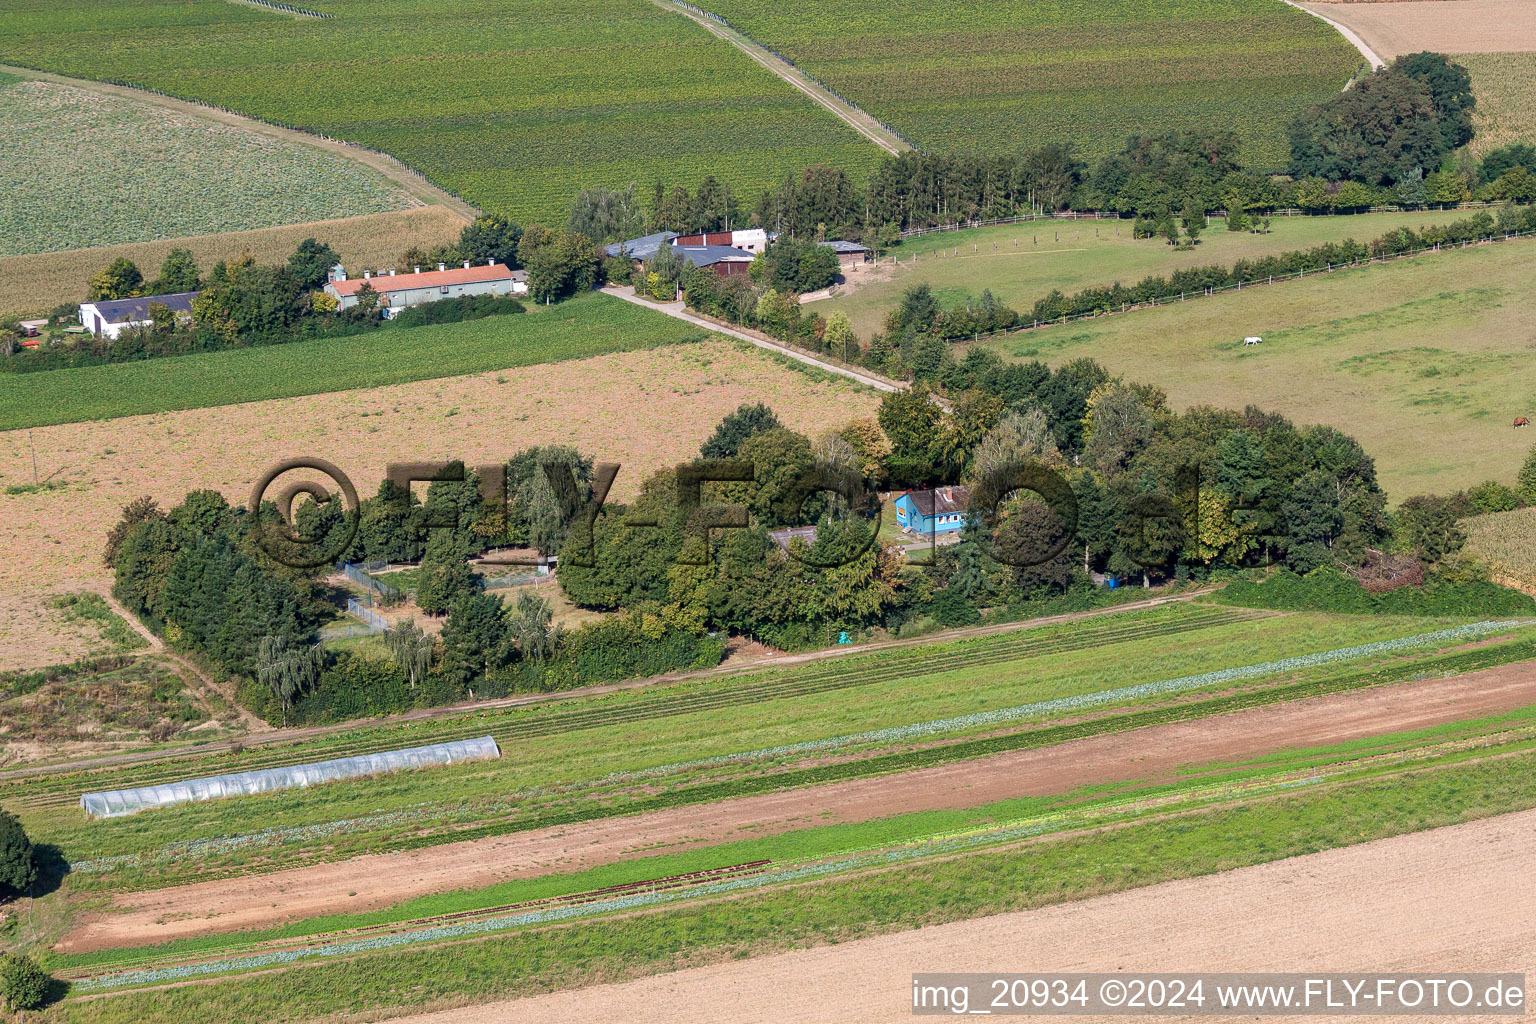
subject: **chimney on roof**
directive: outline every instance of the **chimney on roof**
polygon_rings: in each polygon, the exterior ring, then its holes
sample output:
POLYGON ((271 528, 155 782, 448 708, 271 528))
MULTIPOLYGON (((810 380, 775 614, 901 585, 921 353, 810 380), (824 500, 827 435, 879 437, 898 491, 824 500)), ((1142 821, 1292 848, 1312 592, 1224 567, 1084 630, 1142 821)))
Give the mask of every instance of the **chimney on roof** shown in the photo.
POLYGON ((364 270, 364 276, 365 280, 370 279, 372 275, 372 271, 368 270, 364 270))
POLYGON ((396 276, 396 271, 393 267, 389 271, 389 276, 396 276))
POLYGON ((497 262, 495 258, 488 258, 487 263, 488 266, 494 266, 497 262))
POLYGON ((470 269, 471 263, 468 259, 463 262, 463 269, 470 269))
POLYGON ((442 272, 446 270, 446 264, 442 262, 438 262, 438 271, 442 272))
POLYGON ((421 273, 421 269, 419 265, 414 265, 414 273, 418 274, 421 273))

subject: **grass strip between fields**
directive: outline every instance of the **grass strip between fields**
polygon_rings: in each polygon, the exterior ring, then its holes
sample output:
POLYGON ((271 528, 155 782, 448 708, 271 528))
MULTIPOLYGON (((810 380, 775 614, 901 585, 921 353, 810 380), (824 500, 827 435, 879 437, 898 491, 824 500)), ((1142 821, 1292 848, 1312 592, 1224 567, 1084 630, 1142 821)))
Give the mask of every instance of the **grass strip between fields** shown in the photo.
MULTIPOLYGON (((626 801, 588 802, 572 807, 551 808, 529 817, 497 820, 476 825, 453 817, 451 828, 431 827, 408 807, 352 822, 267 830, 263 835, 215 837, 180 850, 182 843, 109 861, 105 878, 78 878, 72 885, 88 889, 155 888, 186 882, 186 866, 197 880, 219 877, 230 872, 203 866, 203 859, 229 848, 240 853, 262 846, 284 848, 290 843, 325 842, 339 857, 386 849, 403 851, 561 825, 907 771, 1018 750, 1039 748, 1081 738, 1197 719, 1289 701, 1422 678, 1453 675, 1536 658, 1536 639, 1526 638, 1410 659, 1262 689, 1217 695, 1206 699, 1142 709, 1053 726, 963 740, 939 746, 877 754, 860 759, 683 786, 626 801), (341 842, 353 829, 389 831, 388 843, 366 842, 358 849, 341 842)), ((488 810, 478 805, 464 810, 483 818, 488 810)))
POLYGON ((1264 800, 1024 846, 873 871, 808 887, 790 886, 728 900, 433 947, 393 951, 212 984, 136 992, 59 1006, 59 1019, 88 1024, 152 1020, 189 1024, 254 1018, 275 1024, 338 1012, 424 1003, 446 998, 490 1000, 642 975, 688 966, 1062 902, 1178 878, 1202 875, 1536 806, 1536 754, 1525 753, 1264 800))
MULTIPOLYGON (((1417 765, 1448 763, 1536 746, 1536 708, 1525 708, 1487 717, 1319 747, 1279 750, 1242 765, 1193 765, 1185 778, 1165 783, 1118 782, 1048 797, 1011 798, 971 808, 899 814, 866 822, 821 826, 677 853, 636 858, 577 872, 510 881, 479 890, 422 897, 381 911, 316 918, 264 930, 176 940, 149 947, 108 950, 62 957, 56 966, 78 977, 95 968, 144 971, 174 965, 195 955, 263 955, 262 946, 286 939, 334 939, 331 946, 288 955, 287 959, 344 954, 361 933, 394 925, 393 934, 364 948, 373 949, 445 937, 424 929, 434 921, 483 911, 493 918, 456 934, 487 932, 668 902, 678 898, 746 890, 811 874, 820 875, 919 857, 968 851, 1027 838, 1334 781, 1355 781, 1417 765), (732 879, 714 889, 690 888, 680 893, 654 893, 639 901, 626 897, 620 905, 585 900, 574 908, 507 914, 520 905, 758 862, 773 865, 749 878, 732 879)), ((230 965, 205 966, 172 974, 92 975, 82 989, 167 980, 232 969, 230 965)), ((262 960, 237 965, 248 969, 282 961, 262 960)))
POLYGON ((408 328, 390 328, 355 336, 21 374, 0 374, 0 431, 302 396, 477 373, 703 340, 707 332, 667 316, 597 293, 531 312, 460 323, 408 328))

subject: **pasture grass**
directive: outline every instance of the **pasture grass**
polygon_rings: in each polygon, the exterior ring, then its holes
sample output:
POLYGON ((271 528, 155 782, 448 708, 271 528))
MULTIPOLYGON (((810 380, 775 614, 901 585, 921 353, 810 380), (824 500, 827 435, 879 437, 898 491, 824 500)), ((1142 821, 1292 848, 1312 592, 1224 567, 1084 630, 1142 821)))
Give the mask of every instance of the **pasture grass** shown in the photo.
POLYGON ((4 430, 275 399, 447 377, 701 340, 707 334, 698 328, 596 292, 524 315, 412 328, 387 327, 361 335, 141 361, 0 376, 0 430, 4 430))
POLYGON ((1536 806, 1536 755, 1524 753, 1297 794, 994 851, 907 866, 715 902, 423 949, 411 949, 291 969, 281 973, 59 1004, 43 1020, 104 1024, 152 1019, 183 1024, 257 1018, 277 1024, 340 1012, 425 1004, 444 999, 485 1001, 642 976, 658 972, 1076 900, 1494 816, 1536 806))
POLYGON ((907 239, 887 256, 877 268, 869 264, 854 272, 851 288, 834 298, 807 306, 825 315, 836 309, 846 313, 863 340, 883 328, 884 317, 896 306, 904 289, 926 282, 947 305, 990 289, 999 300, 1027 316, 1034 303, 1056 288, 1068 295, 1089 287, 1134 283, 1150 275, 1167 275, 1184 268, 1231 263, 1353 238, 1366 241, 1400 227, 1416 228, 1465 218, 1465 210, 1347 215, 1273 217, 1268 233, 1227 232, 1223 221, 1215 218, 1195 249, 1170 248, 1162 238, 1134 240, 1132 220, 1039 221, 931 234, 907 239))
POLYGON ((1324 423, 1351 435, 1375 458, 1380 480, 1393 503, 1417 493, 1447 493, 1493 478, 1511 485, 1530 445, 1526 432, 1511 430, 1512 420, 1536 410, 1536 379, 1528 372, 1536 347, 1528 317, 1530 267, 1536 243, 1524 239, 1460 249, 1379 264, 1001 337, 984 343, 1010 359, 1043 359, 1054 366, 1086 355, 1128 379, 1153 383, 1165 390, 1174 408, 1199 405, 1241 409, 1249 404, 1286 415, 1299 425, 1324 423), (1250 334, 1263 336, 1263 345, 1248 347, 1241 340, 1250 334))
POLYGON ((1095 157, 1119 148, 1129 136, 1154 131, 1232 129, 1240 138, 1246 163, 1280 167, 1288 156, 1284 128, 1302 109, 1338 91, 1362 63, 1357 52, 1328 25, 1274 0, 1107 0, 1050 4, 1021 0, 935 4, 922 0, 852 0, 839 4, 787 4, 764 0, 711 0, 699 5, 723 17, 735 28, 786 57, 926 150, 994 151, 1007 143, 1072 143, 1081 155, 1095 157))
POLYGON ((656 181, 696 186, 713 173, 750 206, 759 190, 810 164, 831 163, 860 173, 876 161, 881 151, 844 123, 732 46, 681 15, 640 0, 440 0, 425 18, 419 0, 306 0, 306 6, 335 16, 324 20, 298 18, 238 3, 185 3, 172 0, 12 0, 0 29, 0 51, 54 72, 152 87, 266 120, 363 144, 387 152, 470 203, 523 221, 561 222, 578 190, 600 186, 646 190, 656 181))

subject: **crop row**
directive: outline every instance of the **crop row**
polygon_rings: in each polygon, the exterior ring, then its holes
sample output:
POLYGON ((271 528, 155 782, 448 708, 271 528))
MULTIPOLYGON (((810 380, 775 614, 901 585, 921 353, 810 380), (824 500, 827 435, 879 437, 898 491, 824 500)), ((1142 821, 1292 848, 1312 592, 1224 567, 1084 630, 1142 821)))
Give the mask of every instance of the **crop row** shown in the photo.
POLYGON ((194 5, 195 11, 125 0, 64 0, 51 6, 25 0, 0 24, 0 49, 51 71, 136 84, 388 153, 475 205, 534 220, 560 220, 581 187, 681 182, 692 188, 710 172, 755 199, 755 191, 811 163, 828 162, 855 169, 872 167, 880 152, 855 131, 741 53, 680 15, 636 0, 598 0, 584 4, 459 0, 423 18, 416 0, 343 0, 312 5, 335 16, 322 21, 273 17, 239 5, 194 5))
POLYGON ((1358 55, 1329 27, 1270 0, 1107 0, 1101 3, 969 3, 937 6, 917 0, 855 0, 835 6, 782 4, 765 0, 712 0, 701 5, 749 37, 786 57, 922 147, 950 151, 997 149, 1005 145, 1074 142, 1082 155, 1099 156, 1147 129, 1234 129, 1245 139, 1250 163, 1283 164, 1286 153, 1284 127, 1302 108, 1335 92, 1359 65, 1358 55))
MULTIPOLYGON (((135 885, 166 884, 195 864, 199 875, 232 852, 303 846, 321 842, 339 850, 342 837, 388 832, 387 849, 402 850, 592 820, 917 769, 1026 749, 1036 749, 1087 737, 1185 721, 1296 700, 1439 675, 1451 675, 1536 658, 1536 641, 1528 639, 1413 658, 1396 658, 1385 664, 1268 687, 994 735, 961 738, 944 744, 780 770, 657 790, 654 783, 626 771, 555 793, 532 789, 491 798, 420 804, 387 813, 312 825, 262 829, 256 832, 176 843, 134 854, 76 863, 76 871, 112 876, 119 869, 132 869, 135 885), (647 783, 624 799, 614 799, 611 788, 616 782, 647 783), (140 872, 155 869, 153 880, 140 872)), ((1390 640, 1383 645, 1363 645, 1377 652, 1412 651, 1412 645, 1390 640)), ((1315 662, 1323 666, 1338 663, 1343 652, 1327 652, 1315 662)), ((377 841, 348 844, 349 852, 379 849, 377 841)), ((673 779, 678 782, 691 766, 676 765, 673 779)), ((108 887, 122 882, 108 877, 108 887)))
MULTIPOLYGON (((1154 811, 1164 812, 1231 802, 1327 782, 1364 778, 1408 765, 1454 760, 1469 750, 1493 751, 1492 737, 1475 736, 1380 753, 1346 754, 1330 765, 1298 770, 1269 770, 1212 783, 1185 782, 1154 797, 1135 793, 1013 821, 932 835, 876 848, 849 850, 788 863, 753 862, 750 872, 729 867, 701 873, 688 884, 634 884, 617 893, 579 894, 581 898, 553 898, 538 906, 445 915, 427 927, 398 927, 383 934, 325 942, 313 941, 299 948, 214 957, 200 961, 99 972, 74 982, 78 991, 185 980, 189 978, 291 964, 298 961, 380 951, 384 949, 486 935, 522 927, 630 911, 685 900, 710 898, 941 856, 966 854, 1039 836, 1117 821, 1154 811)), ((1529 725, 1500 733, 1496 750, 1500 754, 1528 749, 1533 728, 1529 725)))
MULTIPOLYGON (((1070 629, 1025 630, 968 641, 836 661, 765 678, 754 675, 732 677, 710 690, 672 694, 662 691, 622 703, 604 702, 567 711, 556 708, 544 714, 521 711, 502 712, 507 721, 489 724, 484 718, 448 719, 442 726, 412 734, 412 744, 447 742, 489 732, 503 747, 518 740, 801 696, 884 681, 992 665, 1039 655, 1065 653, 1107 645, 1176 635, 1254 619, 1253 611, 1202 608, 1172 617, 1140 621, 1094 620, 1070 629)), ((20 793, 7 799, 21 806, 57 805, 72 801, 82 785, 94 784, 72 773, 10 783, 20 793)), ((190 768, 180 759, 134 769, 110 768, 114 787, 153 784, 185 778, 190 768)), ((380 730, 325 747, 324 756, 333 757, 375 753, 401 746, 400 736, 380 730)), ((242 771, 293 764, 296 753, 290 747, 273 745, 244 756, 237 767, 242 771)), ((307 758, 320 757, 320 751, 306 748, 307 758)))

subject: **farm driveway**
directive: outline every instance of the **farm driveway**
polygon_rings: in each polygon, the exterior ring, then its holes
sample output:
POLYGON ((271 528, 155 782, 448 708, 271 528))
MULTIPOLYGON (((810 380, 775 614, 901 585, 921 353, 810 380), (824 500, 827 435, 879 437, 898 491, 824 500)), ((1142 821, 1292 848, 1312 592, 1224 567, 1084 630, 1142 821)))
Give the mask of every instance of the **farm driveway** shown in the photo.
POLYGON ((1194 722, 1174 724, 880 777, 550 828, 395 854, 368 855, 343 862, 122 895, 105 916, 84 923, 59 945, 72 951, 159 942, 192 935, 266 927, 288 920, 377 909, 431 893, 480 888, 510 879, 581 870, 659 848, 676 850, 827 824, 867 820, 898 813, 974 806, 1006 798, 1063 793, 1081 786, 1125 780, 1158 781, 1191 763, 1241 760, 1299 745, 1323 745, 1481 716, 1536 703, 1536 676, 1526 664, 1461 676, 1312 699, 1194 722))
MULTIPOLYGON (((1365 971, 1398 972, 1458 969, 1536 973, 1536 917, 1516 895, 1536 887, 1536 811, 1527 811, 1029 911, 1010 913, 755 959, 718 964, 628 982, 404 1018, 399 1024, 499 1024, 575 1020, 624 1020, 632 1024, 675 1024, 836 1022, 847 1024, 910 1019, 911 974, 916 971, 1365 971)), ((1202 1021, 1250 1019, 1201 1016, 1202 1021)))

